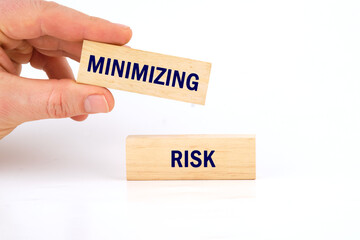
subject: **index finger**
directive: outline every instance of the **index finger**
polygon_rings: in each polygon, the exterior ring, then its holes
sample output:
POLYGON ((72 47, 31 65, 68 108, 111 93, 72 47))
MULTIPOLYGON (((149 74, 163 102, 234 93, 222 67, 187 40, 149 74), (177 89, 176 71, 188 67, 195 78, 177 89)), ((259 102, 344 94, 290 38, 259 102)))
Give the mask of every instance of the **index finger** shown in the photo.
POLYGON ((53 2, 39 1, 24 1, 14 0, 9 4, 0 4, 0 10, 2 13, 0 19, 0 30, 4 32, 10 38, 19 40, 24 39, 32 39, 47 35, 67 41, 81 41, 85 39, 90 40, 120 45, 124 45, 131 39, 132 33, 131 29, 124 25, 112 23, 103 19, 89 16, 73 9, 63 6, 53 2))

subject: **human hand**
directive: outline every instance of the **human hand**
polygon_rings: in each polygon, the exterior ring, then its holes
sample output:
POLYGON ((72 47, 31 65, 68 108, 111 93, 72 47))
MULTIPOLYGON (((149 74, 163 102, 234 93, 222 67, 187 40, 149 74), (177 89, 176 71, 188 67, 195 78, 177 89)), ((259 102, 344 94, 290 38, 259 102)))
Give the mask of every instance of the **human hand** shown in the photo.
POLYGON ((130 28, 123 25, 111 23, 105 20, 89 16, 58 4, 39 0, 0 0, 0 139, 7 135, 20 124, 29 121, 50 118, 63 118, 70 117, 77 121, 84 121, 90 113, 103 113, 111 111, 114 106, 114 100, 112 94, 105 88, 94 86, 77 84, 74 80, 74 76, 68 63, 66 57, 79 61, 81 53, 82 43, 84 39, 120 45, 124 45, 130 40, 132 33, 130 28), (50 80, 31 79, 20 77, 21 64, 30 63, 32 67, 45 71, 50 80))

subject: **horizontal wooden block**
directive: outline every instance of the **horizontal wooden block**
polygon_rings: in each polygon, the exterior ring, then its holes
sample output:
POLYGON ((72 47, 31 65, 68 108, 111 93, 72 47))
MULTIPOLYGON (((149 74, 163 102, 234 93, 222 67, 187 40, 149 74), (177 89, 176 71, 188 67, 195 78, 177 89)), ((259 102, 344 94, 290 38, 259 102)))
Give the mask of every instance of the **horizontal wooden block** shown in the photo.
POLYGON ((126 168, 128 180, 184 180, 229 179, 255 179, 256 175, 255 154, 255 136, 251 135, 172 135, 168 136, 164 135, 156 136, 128 136, 126 142, 126 168))
POLYGON ((211 66, 210 63, 183 58, 148 52, 125 47, 89 41, 84 41, 82 51, 80 65, 77 82, 128 91, 143 94, 187 102, 204 105, 205 103, 211 66))

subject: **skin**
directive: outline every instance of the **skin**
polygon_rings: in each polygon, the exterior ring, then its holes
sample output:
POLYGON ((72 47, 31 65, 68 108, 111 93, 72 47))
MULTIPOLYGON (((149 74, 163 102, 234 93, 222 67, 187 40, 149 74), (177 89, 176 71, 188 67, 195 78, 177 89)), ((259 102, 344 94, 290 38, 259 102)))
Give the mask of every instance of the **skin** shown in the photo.
POLYGON ((111 93, 105 88, 94 86, 83 85, 75 83, 72 71, 66 59, 67 57, 77 61, 80 60, 82 43, 84 39, 120 45, 124 45, 131 39, 132 33, 130 28, 121 24, 117 24, 98 18, 89 16, 56 3, 39 0, 0 0, 0 139, 6 136, 19 125, 28 121, 51 118, 65 118, 70 117, 78 122, 86 119, 88 114, 111 111, 114 106, 114 99, 111 93), (20 77, 21 65, 29 62, 32 67, 45 71, 49 79, 43 80, 20 77))

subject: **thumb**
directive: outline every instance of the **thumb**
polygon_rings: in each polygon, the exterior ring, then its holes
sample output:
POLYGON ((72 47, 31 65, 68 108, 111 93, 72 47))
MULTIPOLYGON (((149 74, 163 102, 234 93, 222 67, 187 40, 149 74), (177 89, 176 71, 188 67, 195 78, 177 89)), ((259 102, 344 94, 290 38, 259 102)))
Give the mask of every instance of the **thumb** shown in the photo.
POLYGON ((78 84, 73 80, 68 79, 54 80, 44 80, 28 79, 5 73, 0 74, 0 101, 1 107, 6 109, 8 121, 10 121, 17 125, 24 122, 35 120, 51 118, 64 118, 95 113, 105 113, 111 111, 114 106, 114 100, 112 94, 105 88, 94 86, 78 84))

